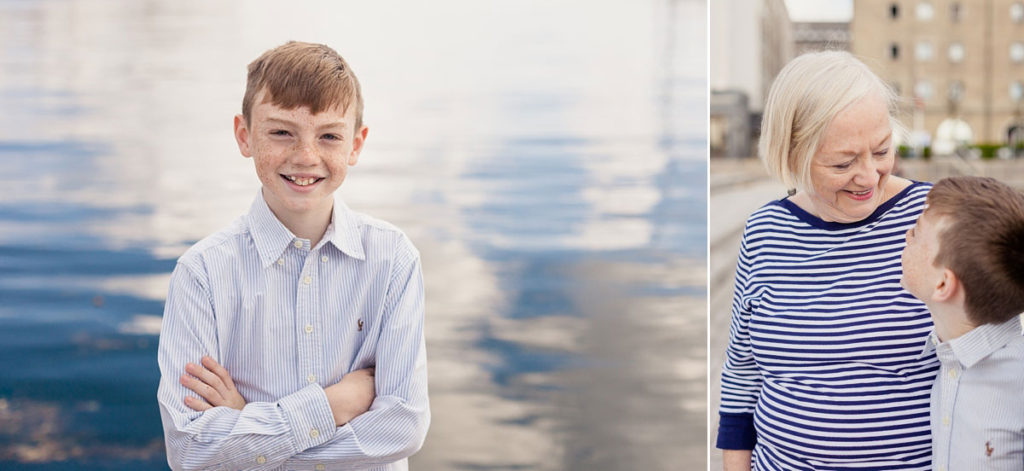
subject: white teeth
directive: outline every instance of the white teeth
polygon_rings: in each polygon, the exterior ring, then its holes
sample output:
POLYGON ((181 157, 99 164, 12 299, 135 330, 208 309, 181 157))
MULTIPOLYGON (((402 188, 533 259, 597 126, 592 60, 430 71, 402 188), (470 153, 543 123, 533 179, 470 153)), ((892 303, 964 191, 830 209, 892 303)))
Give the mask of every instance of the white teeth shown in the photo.
POLYGON ((302 178, 289 175, 285 175, 286 178, 294 183, 299 186, 306 186, 316 182, 319 179, 315 177, 302 178))

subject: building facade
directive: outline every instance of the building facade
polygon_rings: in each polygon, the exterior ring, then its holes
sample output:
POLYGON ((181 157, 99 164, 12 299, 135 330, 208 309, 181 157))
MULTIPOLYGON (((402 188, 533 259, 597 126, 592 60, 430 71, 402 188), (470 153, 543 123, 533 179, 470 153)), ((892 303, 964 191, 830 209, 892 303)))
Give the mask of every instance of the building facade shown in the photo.
POLYGON ((902 120, 908 127, 934 135, 942 122, 948 119, 961 119, 970 126, 976 143, 1006 143, 1019 140, 1024 102, 1024 0, 855 0, 851 31, 851 51, 861 58, 898 91, 903 99, 902 120))
POLYGON ((757 132, 749 123, 757 123, 772 81, 780 70, 793 56, 792 27, 784 0, 715 0, 709 3, 711 20, 710 47, 711 129, 711 152, 713 156, 725 155, 739 157, 753 156, 752 140, 757 132), (736 110, 735 106, 746 106, 746 116, 741 123, 736 121, 742 114, 736 110), (737 140, 743 140, 743 144, 737 144, 737 140))

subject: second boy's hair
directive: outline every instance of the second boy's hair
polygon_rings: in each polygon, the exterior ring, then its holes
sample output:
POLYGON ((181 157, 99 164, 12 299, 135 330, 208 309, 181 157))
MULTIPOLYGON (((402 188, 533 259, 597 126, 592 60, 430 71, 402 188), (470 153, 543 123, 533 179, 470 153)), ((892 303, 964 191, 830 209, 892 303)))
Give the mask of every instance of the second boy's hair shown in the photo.
POLYGON ((355 107, 354 132, 358 132, 362 125, 363 103, 360 86, 357 78, 347 63, 336 51, 325 45, 291 41, 266 52, 249 64, 247 86, 242 105, 242 113, 247 125, 250 124, 252 107, 259 92, 265 90, 264 101, 286 109, 293 109, 299 106, 308 106, 314 115, 338 105, 344 113, 350 105, 355 107))
POLYGON ((810 174, 811 162, 830 123, 842 111, 870 94, 877 94, 885 103, 889 111, 894 141, 904 130, 894 116, 897 110, 898 98, 891 88, 857 58, 845 51, 823 51, 804 54, 790 61, 773 81, 764 108, 759 145, 759 154, 769 173, 781 181, 789 189, 811 189, 810 174))
POLYGON ((952 177, 938 181, 928 195, 926 214, 947 217, 938 236, 939 246, 934 265, 949 267, 960 281, 965 292, 965 310, 969 320, 977 325, 1003 322, 1024 311, 1024 194, 992 178, 978 177, 952 177))

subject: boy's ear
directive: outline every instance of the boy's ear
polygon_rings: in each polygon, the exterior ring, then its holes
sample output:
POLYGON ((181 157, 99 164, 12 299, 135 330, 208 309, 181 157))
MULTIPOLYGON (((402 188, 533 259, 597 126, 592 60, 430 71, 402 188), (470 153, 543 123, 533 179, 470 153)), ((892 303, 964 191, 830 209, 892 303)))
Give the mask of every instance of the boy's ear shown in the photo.
POLYGON ((349 167, 357 164, 359 156, 365 143, 368 133, 368 127, 364 125, 362 128, 355 133, 353 143, 352 150, 348 162, 349 167))
POLYGON ((252 156, 249 144, 249 131, 244 117, 239 114, 234 117, 234 134, 237 144, 242 155, 247 158, 252 156))
POLYGON ((953 302, 960 289, 960 281, 950 269, 946 268, 942 270, 942 274, 933 291, 932 298, 935 301, 945 303, 953 302))

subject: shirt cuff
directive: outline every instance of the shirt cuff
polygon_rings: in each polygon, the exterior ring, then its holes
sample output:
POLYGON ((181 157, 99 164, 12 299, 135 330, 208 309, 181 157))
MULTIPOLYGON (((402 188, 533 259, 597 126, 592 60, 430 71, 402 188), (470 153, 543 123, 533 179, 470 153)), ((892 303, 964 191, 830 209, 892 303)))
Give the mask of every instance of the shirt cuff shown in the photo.
POLYGON ((716 447, 720 449, 733 450, 753 450, 756 443, 756 432, 753 419, 753 414, 732 414, 720 413, 719 427, 716 447))
POLYGON ((329 441, 332 437, 336 427, 331 409, 325 393, 321 386, 317 384, 312 384, 279 400, 277 405, 282 409, 283 414, 291 429, 298 453, 329 441))

